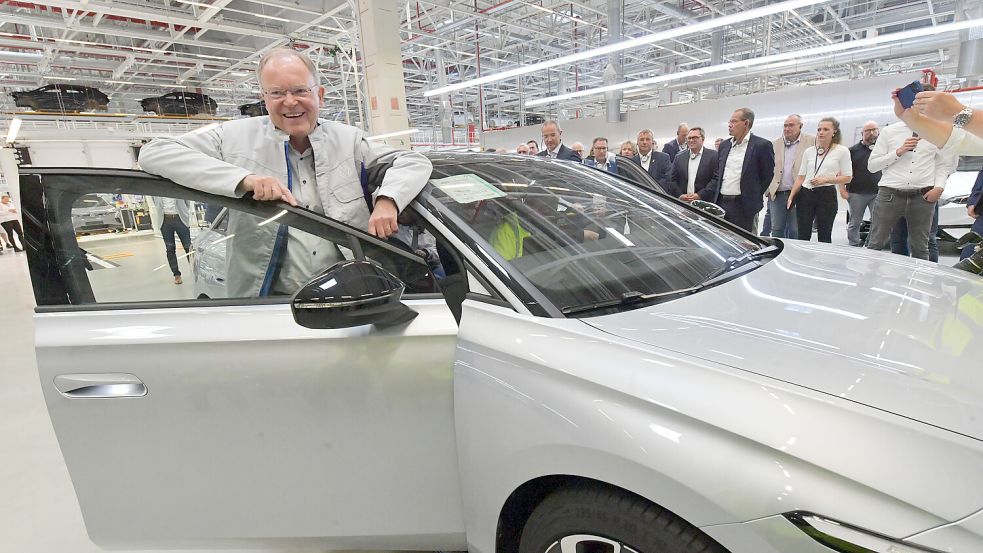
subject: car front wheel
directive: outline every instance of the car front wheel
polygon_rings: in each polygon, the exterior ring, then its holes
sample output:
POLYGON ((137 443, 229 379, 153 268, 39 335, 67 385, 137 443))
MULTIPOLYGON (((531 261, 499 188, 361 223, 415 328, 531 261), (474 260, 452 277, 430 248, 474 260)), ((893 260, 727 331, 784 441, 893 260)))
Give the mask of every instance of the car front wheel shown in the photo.
POLYGON ((672 513, 636 495, 600 486, 586 485, 558 490, 551 494, 536 507, 524 526, 519 544, 519 553, 726 553, 726 550, 698 529, 672 513))

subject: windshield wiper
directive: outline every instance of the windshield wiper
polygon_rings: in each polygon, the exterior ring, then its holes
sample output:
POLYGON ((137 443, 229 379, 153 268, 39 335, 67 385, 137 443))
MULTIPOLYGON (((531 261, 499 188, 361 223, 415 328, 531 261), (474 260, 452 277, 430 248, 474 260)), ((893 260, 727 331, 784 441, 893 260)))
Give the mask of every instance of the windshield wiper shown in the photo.
POLYGON ((696 286, 667 292, 644 294, 638 291, 631 291, 625 292, 618 298, 591 303, 583 305, 569 306, 561 308, 561 312, 565 315, 570 315, 615 307, 627 306, 647 302, 656 302, 690 294, 695 292, 702 288, 702 284, 696 286))
POLYGON ((702 283, 705 284, 742 266, 748 263, 777 254, 780 250, 777 246, 773 245, 768 247, 755 250, 751 250, 737 256, 729 257, 725 262, 724 266, 711 273, 703 279, 702 283))

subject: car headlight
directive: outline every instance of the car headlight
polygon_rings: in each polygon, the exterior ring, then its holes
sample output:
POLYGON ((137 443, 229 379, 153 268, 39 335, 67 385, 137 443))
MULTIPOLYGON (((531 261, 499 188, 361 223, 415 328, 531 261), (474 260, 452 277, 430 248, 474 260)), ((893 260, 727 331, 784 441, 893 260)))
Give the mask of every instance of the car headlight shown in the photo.
POLYGON ((793 512, 782 515, 788 520, 811 538, 833 551, 840 553, 941 553, 936 550, 903 542, 815 514, 804 512, 793 512))

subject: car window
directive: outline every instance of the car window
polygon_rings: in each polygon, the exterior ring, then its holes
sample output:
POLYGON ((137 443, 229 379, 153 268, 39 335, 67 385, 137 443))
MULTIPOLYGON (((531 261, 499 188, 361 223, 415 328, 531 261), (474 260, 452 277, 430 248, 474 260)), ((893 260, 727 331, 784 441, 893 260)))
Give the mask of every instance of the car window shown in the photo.
POLYGON ((983 170, 983 156, 961 156, 958 162, 957 171, 962 171, 973 172, 983 170))
MULTIPOLYGON (((162 302, 180 300, 205 300, 289 297, 315 276, 340 261, 364 257, 373 260, 402 280, 407 286, 405 294, 432 293, 437 291, 433 268, 406 246, 383 247, 323 223, 302 210, 286 209, 268 203, 212 197, 198 193, 164 196, 128 194, 125 181, 87 194, 65 191, 71 204, 70 214, 53 214, 59 243, 55 246, 57 266, 71 271, 72 303, 162 302)), ((425 248, 424 238, 409 231, 409 243, 425 248)))
POLYGON ((730 259, 764 247, 761 243, 714 222, 707 216, 604 173, 561 162, 534 162, 500 159, 465 164, 435 162, 429 205, 435 212, 454 221, 472 240, 478 253, 522 277, 562 312, 572 312, 595 303, 628 300, 687 290, 704 282, 727 266, 730 259))

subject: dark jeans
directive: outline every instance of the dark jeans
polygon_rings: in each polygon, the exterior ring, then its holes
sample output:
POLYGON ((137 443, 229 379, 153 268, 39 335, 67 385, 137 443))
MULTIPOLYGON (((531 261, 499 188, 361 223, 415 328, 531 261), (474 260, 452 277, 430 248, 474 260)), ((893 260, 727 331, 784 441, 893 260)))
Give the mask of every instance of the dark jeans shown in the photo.
POLYGON ((23 251, 24 246, 26 245, 20 221, 15 219, 11 221, 7 221, 0 224, 6 231, 11 244, 14 245, 15 251, 23 251), (14 235, 15 231, 18 237, 17 239, 21 245, 18 249, 17 244, 14 240, 14 235))
POLYGON ((726 211, 724 219, 735 225, 753 233, 753 225, 755 213, 746 213, 740 196, 725 196, 721 194, 718 200, 717 204, 726 211))
POLYGON ((929 239, 936 202, 926 202, 923 195, 930 187, 921 190, 901 191, 881 186, 873 206, 871 229, 867 246, 872 249, 883 250, 888 243, 893 228, 902 217, 907 218, 909 243, 912 257, 929 260, 929 239))
MULTIPOLYGON (((907 222, 905 218, 901 218, 892 230, 891 237, 891 251, 896 254, 905 256, 909 256, 910 252, 907 222)), ((929 236, 928 250, 929 260, 937 263, 939 259, 938 232, 939 207, 936 203, 935 211, 929 236)))
POLYGON ((818 238, 819 242, 831 243, 831 234, 838 206, 836 186, 832 185, 810 189, 801 188, 796 198, 796 215, 798 222, 798 238, 806 241, 811 240, 812 232, 812 223, 815 218, 817 224, 818 238))
MULTIPOLYGON (((960 259, 964 259, 970 257, 976 251, 976 246, 972 244, 963 247, 960 253, 960 259)), ((976 218, 970 229, 971 232, 975 232, 978 234, 983 235, 983 217, 976 218)))
POLYGON ((775 200, 768 200, 769 211, 772 215, 771 233, 771 237, 794 239, 798 238, 797 219, 795 207, 792 209, 787 209, 787 201, 791 190, 787 191, 776 191, 775 200))
POLYGON ((186 253, 191 251, 191 245, 190 230, 181 220, 178 216, 165 215, 161 228, 161 233, 165 244, 167 261, 174 276, 180 276, 176 254, 175 233, 179 238, 186 253))

